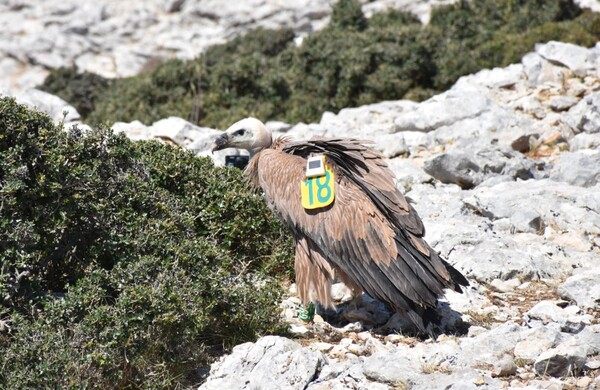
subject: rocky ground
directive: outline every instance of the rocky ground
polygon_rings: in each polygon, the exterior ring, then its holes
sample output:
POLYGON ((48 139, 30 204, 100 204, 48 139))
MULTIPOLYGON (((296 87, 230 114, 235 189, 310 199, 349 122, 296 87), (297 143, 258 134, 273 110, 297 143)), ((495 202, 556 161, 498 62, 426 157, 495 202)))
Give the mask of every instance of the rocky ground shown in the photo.
MULTIPOLYGON (((398 186, 412 199, 427 228, 427 241, 473 282, 464 294, 448 293, 440 303, 446 332, 434 339, 420 339, 395 331, 403 321, 366 295, 354 300, 342 284, 334 285, 334 295, 339 304, 338 313, 322 312, 310 325, 296 319, 298 304, 293 285, 282 309, 296 336, 292 339, 270 336, 239 346, 212 366, 204 389, 279 389, 530 388, 600 388, 600 45, 587 49, 569 44, 552 42, 535 47, 520 63, 463 77, 448 91, 423 102, 391 101, 324 114, 319 123, 305 124, 267 123, 273 130, 300 138, 318 135, 373 139, 398 177, 398 186)), ((85 52, 91 65, 103 67, 100 57, 114 58, 106 68, 87 69, 121 75, 115 57, 143 67, 144 50, 125 50, 123 45, 135 45, 160 55, 194 55, 193 51, 231 36, 221 32, 188 37, 189 46, 168 43, 167 36, 149 44, 142 30, 154 28, 168 35, 171 27, 198 17, 217 30, 231 23, 230 34, 257 26, 289 25, 305 31, 317 28, 327 13, 285 19, 282 13, 251 14, 241 12, 235 19, 223 9, 200 10, 212 2, 148 2, 132 5, 82 2, 80 7, 59 6, 58 2, 11 1, 0 6, 0 19, 7 21, 13 11, 25 16, 23 31, 45 28, 81 35, 81 50, 68 55, 60 51, 63 40, 55 39, 49 47, 28 50, 28 57, 10 45, 25 47, 31 36, 13 25, 0 32, 0 74, 13 68, 20 76, 3 78, 14 85, 26 85, 40 76, 35 69, 64 64, 43 62, 55 59, 85 63, 85 52), (137 15, 138 26, 126 32, 125 21, 137 15), (77 16, 83 10, 95 23, 77 16), (15 34, 12 43, 3 34, 15 34), (77 33, 78 20, 84 28, 77 33)), ((158 138, 205 154, 217 130, 198 127, 179 118, 166 118, 148 127, 139 122, 113 124, 114 129, 136 139, 158 138)), ((16 93, 20 100, 49 112, 58 122, 77 123, 79 117, 75 109, 61 99, 36 90, 16 93)), ((223 164, 223 152, 214 161, 223 164)))
POLYGON ((446 322, 446 333, 434 340, 418 340, 389 330, 402 322, 368 297, 353 301, 344 285, 335 285, 334 295, 341 304, 337 314, 325 322, 318 316, 314 324, 305 324, 294 318, 300 301, 292 295, 283 305, 287 316, 300 340, 270 337, 236 347, 232 354, 213 365, 209 379, 201 389, 232 388, 382 389, 411 388, 600 388, 600 46, 590 49, 550 41, 523 58, 522 63, 461 78, 452 89, 420 104, 407 101, 388 102, 324 114, 320 123, 287 127, 279 122, 269 124, 299 138, 311 135, 344 136, 376 139, 375 146, 390 158, 389 162, 406 194, 412 199, 427 228, 427 240, 470 279, 473 285, 463 294, 449 292, 439 306, 446 322))

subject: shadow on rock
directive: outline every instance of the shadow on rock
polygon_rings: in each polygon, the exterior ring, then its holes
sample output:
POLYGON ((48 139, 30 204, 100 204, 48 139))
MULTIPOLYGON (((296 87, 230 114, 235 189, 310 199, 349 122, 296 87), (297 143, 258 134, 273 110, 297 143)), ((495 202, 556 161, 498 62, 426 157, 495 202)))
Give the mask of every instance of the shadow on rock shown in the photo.
POLYGON ((423 338, 437 338, 440 334, 462 335, 467 334, 470 324, 462 320, 462 314, 452 309, 447 302, 439 301, 435 310, 429 309, 425 314, 427 325, 426 332, 420 331, 410 320, 406 313, 396 312, 387 305, 363 293, 363 294, 347 302, 338 304, 335 309, 328 309, 321 306, 317 306, 317 314, 335 328, 353 328, 348 329, 356 332, 365 331, 372 331, 377 334, 384 335, 396 333, 423 338))

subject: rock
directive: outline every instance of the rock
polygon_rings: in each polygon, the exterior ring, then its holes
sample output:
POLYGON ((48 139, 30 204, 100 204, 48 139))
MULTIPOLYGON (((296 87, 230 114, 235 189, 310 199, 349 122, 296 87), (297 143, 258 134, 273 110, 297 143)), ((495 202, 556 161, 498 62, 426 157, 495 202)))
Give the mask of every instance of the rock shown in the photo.
POLYGON ((310 330, 304 325, 294 324, 292 324, 289 329, 290 332, 295 335, 300 337, 307 336, 310 334, 310 330))
POLYGON ((463 201, 467 207, 474 209, 480 214, 493 220, 504 218, 510 218, 520 210, 531 210, 537 212, 541 217, 544 226, 555 226, 562 231, 586 231, 593 235, 600 234, 600 198, 594 188, 583 188, 543 179, 518 182, 510 182, 500 183, 492 187, 479 187, 472 192, 472 196, 466 197, 463 201))
POLYGON ((475 365, 487 365, 492 366, 500 359, 504 356, 513 352, 516 345, 520 338, 521 328, 516 324, 512 322, 507 322, 496 326, 488 331, 469 338, 463 339, 461 345, 461 351, 457 357, 458 365, 462 366, 471 367, 475 365))
MULTIPOLYGON (((525 55, 522 59, 522 63, 524 67, 524 71, 527 75, 528 87, 533 88, 556 88, 559 90, 564 86, 573 75, 573 72, 563 65, 554 61, 550 60, 537 52, 533 52, 525 55)), ((539 97, 537 94, 532 97, 539 101, 539 97)), ((541 119, 543 117, 543 112, 540 112, 542 115, 537 117, 541 119)), ((537 110, 528 111, 533 113, 537 110)), ((543 47, 543 45, 538 45, 538 47, 543 47)))
POLYGON ((518 236, 515 241, 505 237, 500 241, 491 239, 482 241, 473 245, 458 247, 448 258, 472 278, 483 283, 488 283, 495 279, 511 279, 517 277, 524 279, 538 279, 542 277, 549 277, 562 275, 566 273, 568 269, 567 265, 555 262, 550 255, 528 250, 524 245, 528 242, 535 242, 536 238, 518 236))
MULTIPOLYGON (((587 326, 578 333, 574 335, 576 341, 575 343, 584 347, 587 356, 597 360, 600 356, 600 326, 598 324, 587 326)), ((594 363, 591 360, 586 363, 587 366, 593 366, 594 363)))
MULTIPOLYGON (((1 72, 15 93, 40 84, 50 68, 75 65, 83 71, 89 71, 109 77, 125 77, 137 74, 155 62, 169 58, 192 59, 212 44, 222 43, 231 38, 257 28, 277 28, 288 27, 294 29, 301 39, 308 32, 319 30, 326 25, 332 9, 330 5, 316 0, 302 0, 295 2, 282 2, 274 0, 252 0, 234 6, 213 0, 201 1, 170 0, 166 1, 152 0, 139 3, 97 1, 85 0, 76 3, 72 1, 63 2, 54 0, 41 3, 26 1, 22 4, 4 6, 0 18, 3 28, 0 32, 0 62, 7 58, 15 61, 6 61, 5 72, 1 72), (23 74, 37 74, 39 72, 44 76, 24 77, 23 74)), ((364 5, 365 12, 371 13, 378 9, 390 7, 416 12, 423 20, 427 20, 432 5, 448 2, 443 0, 422 0, 411 2, 388 0, 378 0, 364 5)))
POLYGON ((527 180, 535 177, 537 169, 533 161, 522 156, 507 148, 501 148, 497 147, 480 150, 471 156, 460 152, 451 152, 438 155, 424 163, 424 170, 430 175, 444 183, 454 183, 465 189, 470 189, 480 184, 486 179, 496 176, 509 176, 509 180, 520 179, 527 180))
MULTIPOLYGON (((414 102, 406 100, 376 103, 355 108, 344 108, 337 114, 326 112, 322 115, 319 125, 322 131, 316 134, 328 137, 349 137, 374 141, 373 147, 383 153, 385 157, 392 158, 409 153, 410 149, 405 139, 394 134, 395 130, 394 119, 401 113, 415 106, 414 102)), ((288 134, 295 135, 297 128, 292 128, 288 134)))
POLYGON ((409 377, 417 372, 418 368, 416 362, 405 357, 402 353, 396 352, 388 353, 384 352, 375 354, 365 358, 363 364, 363 374, 369 379, 377 382, 381 382, 393 385, 407 384, 409 377))
POLYGON ((576 383, 577 388, 581 389, 585 389, 590 388, 590 386, 592 382, 592 378, 588 377, 581 377, 583 378, 579 378, 576 383))
POLYGON ((552 110, 557 111, 564 111, 569 109, 573 106, 578 103, 579 100, 574 97, 568 96, 560 96, 553 98, 550 103, 550 106, 552 110))
POLYGON ((593 187, 600 182, 600 152, 594 152, 586 153, 582 152, 567 152, 561 153, 558 161, 556 162, 550 175, 551 179, 568 183, 576 186, 587 187, 593 187))
POLYGON ((557 345, 561 340, 561 335, 559 331, 546 327, 537 327, 525 332, 520 341, 515 345, 514 352, 515 358, 524 359, 529 361, 533 361, 542 353, 557 345))
POLYGON ((493 103, 487 96, 483 95, 477 91, 473 90, 471 94, 466 94, 461 90, 453 88, 443 94, 435 96, 420 104, 414 107, 405 114, 398 117, 395 121, 395 131, 415 131, 428 132, 444 126, 449 126, 464 120, 482 115, 484 112, 489 111, 493 103))
POLYGON ((506 377, 514 375, 517 371, 518 368, 512 357, 510 355, 506 355, 495 363, 494 362, 493 374, 497 377, 506 377))
POLYGON ((331 297, 337 304, 346 302, 352 299, 353 295, 352 290, 342 283, 334 283, 331 288, 331 297))
POLYGON ((148 127, 139 121, 138 120, 129 123, 121 122, 115 122, 111 127, 115 133, 123 133, 129 138, 133 140, 148 140, 152 138, 151 133, 148 127))
POLYGON ((584 367, 586 360, 586 356, 585 349, 580 346, 571 346, 564 344, 562 344, 557 347, 541 353, 536 360, 534 364, 534 368, 537 374, 542 375, 548 375, 556 377, 563 377, 569 375, 577 375, 584 367))
POLYGON ((230 355, 226 356, 211 366, 210 378, 199 388, 204 390, 215 389, 219 390, 226 389, 258 388, 263 389, 305 389, 317 374, 324 363, 324 359, 321 353, 302 347, 297 342, 276 336, 266 336, 253 343, 246 343, 235 347, 230 355))
POLYGON ((588 8, 595 12, 600 12, 600 1, 596 0, 578 0, 574 2, 580 6, 580 7, 584 8, 588 8))
POLYGON ((285 133, 293 127, 289 124, 284 122, 278 121, 269 121, 265 123, 265 125, 271 132, 276 133, 285 133))
POLYGON ((427 389, 447 389, 474 390, 483 388, 490 389, 498 389, 502 388, 502 381, 491 377, 490 375, 482 374, 479 370, 471 368, 462 368, 448 373, 442 372, 438 372, 413 378, 410 382, 416 385, 410 388, 427 389))
POLYGON ((549 326, 567 333, 577 333, 591 323, 592 317, 588 314, 578 315, 579 308, 574 306, 563 308, 559 306, 566 302, 546 301, 541 301, 524 314, 524 318, 528 325, 533 327, 542 326, 549 326), (572 307, 576 311, 570 310, 572 307))
POLYGON ((490 288, 493 290, 501 293, 505 293, 513 291, 515 288, 521 284, 520 280, 517 278, 513 278, 515 279, 506 280, 496 279, 492 280, 490 284, 490 288))
POLYGON ((511 233, 521 232, 524 233, 535 233, 539 234, 543 233, 545 226, 541 215, 537 211, 531 210, 520 210, 514 214, 509 218, 510 224, 510 229, 511 233))
POLYGON ((539 134, 526 134, 516 139, 511 143, 511 147, 515 150, 522 153, 526 153, 526 152, 530 151, 532 143, 535 140, 539 137, 539 134))
POLYGON ((600 282, 600 271, 596 269, 584 271, 570 277, 558 287, 558 292, 563 298, 575 301, 578 306, 585 308, 600 309, 600 282))
POLYGON ((537 85, 539 76, 541 72, 543 60, 541 56, 535 52, 531 52, 522 57, 521 61, 523 65, 523 69, 526 76, 529 81, 529 86, 534 87, 537 85))
POLYGON ((596 370, 600 368, 600 360, 596 359, 591 359, 587 361, 586 366, 585 366, 587 370, 596 370))
POLYGON ((512 87, 520 82, 524 81, 525 77, 524 67, 523 64, 513 64, 503 68, 483 69, 474 74, 472 78, 477 80, 477 83, 490 89, 504 89, 512 87))
POLYGON ((566 113, 562 119, 563 122, 573 130, 576 134, 581 132, 592 133, 596 133, 600 132, 600 92, 594 92, 581 100, 566 113))
POLYGON ((545 300, 540 302, 533 307, 528 311, 524 314, 527 318, 541 321, 545 325, 552 322, 559 323, 565 316, 564 309, 557 305, 557 302, 553 301, 549 301, 545 300))
POLYGON ((149 130, 152 137, 170 141, 178 145, 197 152, 208 152, 211 144, 214 140, 221 132, 213 129, 199 127, 179 117, 168 117, 170 118, 160 120, 153 123, 149 130))
POLYGON ((421 168, 412 160, 400 158, 396 158, 389 161, 388 164, 390 168, 394 173, 396 177, 398 186, 399 185, 403 193, 407 193, 415 184, 429 183, 433 182, 433 178, 421 168))
POLYGON ((600 133, 580 133, 571 138, 568 142, 570 151, 574 152, 579 150, 592 149, 600 150, 600 133))
POLYGON ((50 118, 56 122, 71 122, 79 120, 80 116, 76 109, 64 100, 58 97, 43 91, 36 89, 29 89, 23 93, 18 95, 17 101, 20 103, 25 104, 40 111, 45 112, 50 118))
POLYGON ((535 51, 542 57, 551 62, 559 64, 567 67, 576 75, 580 77, 586 76, 590 70, 594 68, 597 56, 593 51, 573 44, 551 41, 545 44, 536 45, 535 51))
POLYGON ((313 343, 311 346, 315 349, 323 353, 326 353, 332 350, 334 346, 333 344, 322 342, 316 342, 318 343, 313 343))
POLYGON ((147 126, 137 120, 130 123, 116 122, 111 128, 118 133, 122 132, 130 138, 134 140, 147 140, 156 139, 168 143, 180 146, 192 151, 199 156, 207 156, 212 158, 215 164, 221 166, 225 165, 225 160, 226 156, 248 156, 248 151, 231 148, 211 153, 210 148, 216 137, 222 132, 216 130, 197 126, 179 117, 171 117, 154 122, 151 126, 147 126))
POLYGON ((444 183, 451 183, 459 185, 462 189, 469 189, 475 187, 483 181, 483 176, 478 165, 473 162, 469 157, 461 153, 446 153, 435 157, 425 162, 424 168, 425 172, 444 183))

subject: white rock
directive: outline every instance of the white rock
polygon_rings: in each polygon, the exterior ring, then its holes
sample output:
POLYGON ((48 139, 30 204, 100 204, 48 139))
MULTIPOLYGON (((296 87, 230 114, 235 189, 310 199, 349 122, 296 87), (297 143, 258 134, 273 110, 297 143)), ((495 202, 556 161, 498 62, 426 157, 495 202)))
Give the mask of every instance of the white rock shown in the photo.
POLYGON ((583 77, 587 75, 588 71, 594 68, 597 58, 597 54, 590 50, 573 44, 551 41, 545 44, 537 45, 535 49, 539 55, 548 60, 566 66, 578 76, 583 77))
POLYGON ((169 140, 176 144, 187 148, 197 152, 205 152, 209 151, 210 146, 214 140, 221 132, 213 129, 199 127, 179 117, 170 117, 153 123, 149 130, 152 137, 169 140))
POLYGON ((517 278, 512 278, 514 279, 507 280, 495 279, 491 281, 490 286, 493 290, 502 293, 510 292, 514 290, 515 288, 521 284, 519 279, 517 278))
POLYGON ((122 122, 118 122, 114 123, 111 127, 115 133, 124 133, 129 138, 133 140, 148 140, 152 138, 151 132, 148 127, 139 121, 138 120, 128 123, 122 122))
POLYGON ((31 107, 46 113, 56 122, 71 122, 79 120, 80 116, 75 108, 59 97, 37 89, 29 89, 17 96, 17 100, 19 103, 26 104, 31 107))
POLYGON ((496 326, 489 330, 473 337, 463 339, 461 345, 461 351, 458 355, 458 365, 471 367, 475 364, 487 364, 491 366, 506 354, 511 354, 520 338, 521 327, 512 322, 506 322, 506 323, 496 326))
POLYGON ((600 309, 600 271, 596 269, 581 272, 568 278, 568 279, 558 287, 558 292, 563 298, 573 300, 580 306, 584 308, 600 309))
POLYGON ((526 331, 526 333, 521 336, 521 340, 515 345, 514 352, 514 357, 529 360, 535 360, 542 352, 546 351, 555 346, 559 343, 561 339, 560 332, 546 327, 539 327, 526 331))
POLYGON ((304 336, 309 334, 311 332, 310 331, 306 326, 302 325, 292 324, 289 329, 291 333, 296 335, 299 336, 304 336))
POLYGON ((600 92, 596 92, 587 96, 569 110, 562 120, 566 124, 576 133, 582 132, 591 133, 596 133, 600 132, 600 92))
POLYGON ((564 311, 565 310, 558 306, 556 302, 545 300, 540 302, 526 312, 526 316, 532 319, 539 320, 543 322, 543 324, 547 324, 551 322, 560 322, 565 316, 564 311))
POLYGON ((341 283, 334 283, 331 288, 331 296, 334 301, 342 303, 351 300, 353 295, 351 290, 345 284, 341 283))
POLYGON ((467 119, 479 116, 485 112, 491 110, 493 103, 488 97, 482 94, 478 90, 474 89, 467 91, 463 89, 453 88, 446 92, 435 96, 402 114, 395 120, 396 131, 415 131, 428 132, 444 126, 449 126, 467 119))
POLYGON ((398 351, 393 353, 381 352, 365 358, 363 371, 365 376, 373 381, 394 384, 407 383, 409 376, 419 369, 416 362, 407 358, 398 351))
POLYGON ((511 376, 516 373, 518 368, 512 357, 509 355, 505 355, 502 359, 498 360, 494 365, 493 372, 494 376, 505 377, 511 376))
POLYGON ((214 389, 218 390, 238 388, 284 389, 304 389, 317 374, 324 361, 322 353, 301 347, 297 342, 276 336, 267 336, 260 339, 255 343, 248 343, 235 347, 230 355, 226 356, 212 365, 210 378, 199 388, 205 390, 214 389))
POLYGON ((591 149, 600 150, 600 133, 579 133, 572 138, 568 141, 569 145, 569 151, 574 152, 580 150, 591 149))
POLYGON ((578 103, 579 99, 569 96, 557 96, 550 101, 550 107, 555 111, 564 111, 569 109, 573 106, 578 103))
POLYGON ((576 186, 587 187, 592 187, 600 183, 600 152, 584 150, 577 152, 564 152, 560 154, 559 158, 556 162, 550 175, 551 179, 568 183, 576 186))

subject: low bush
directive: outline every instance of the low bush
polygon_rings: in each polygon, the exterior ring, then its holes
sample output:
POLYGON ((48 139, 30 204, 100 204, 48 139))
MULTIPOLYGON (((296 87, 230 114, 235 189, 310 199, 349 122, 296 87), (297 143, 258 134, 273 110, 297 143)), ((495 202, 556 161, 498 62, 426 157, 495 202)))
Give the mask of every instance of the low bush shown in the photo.
POLYGON ((46 115, 32 111, 8 98, 1 98, 0 111, 0 388, 108 388, 123 387, 172 388, 195 383, 195 370, 208 362, 212 350, 251 340, 261 334, 285 331, 277 310, 283 283, 290 275, 292 264, 292 244, 280 224, 271 215, 260 196, 248 188, 237 169, 215 168, 210 160, 157 142, 133 142, 102 127, 85 133, 75 128, 67 132, 54 125, 46 115))
MULTIPOLYGON (((408 98, 422 100, 448 88, 461 76, 483 69, 518 62, 522 56, 534 48, 535 43, 556 40, 591 46, 600 39, 600 14, 582 10, 570 0, 500 0, 462 1, 433 9, 430 24, 423 26, 410 13, 387 11, 366 19, 362 13, 358 0, 340 0, 334 6, 330 23, 326 28, 309 35, 299 46, 294 45, 294 33, 288 29, 272 31, 260 29, 222 45, 213 46, 193 61, 170 60, 153 70, 134 77, 110 82, 107 88, 100 88, 92 100, 92 107, 82 113, 90 124, 138 120, 149 123, 171 115, 179 116, 206 126, 224 128, 239 118, 250 115, 266 120, 276 119, 293 123, 318 121, 323 112, 385 100, 408 98)), ((41 87, 67 99, 89 95, 76 71, 58 70, 63 84, 47 82, 41 87)))

